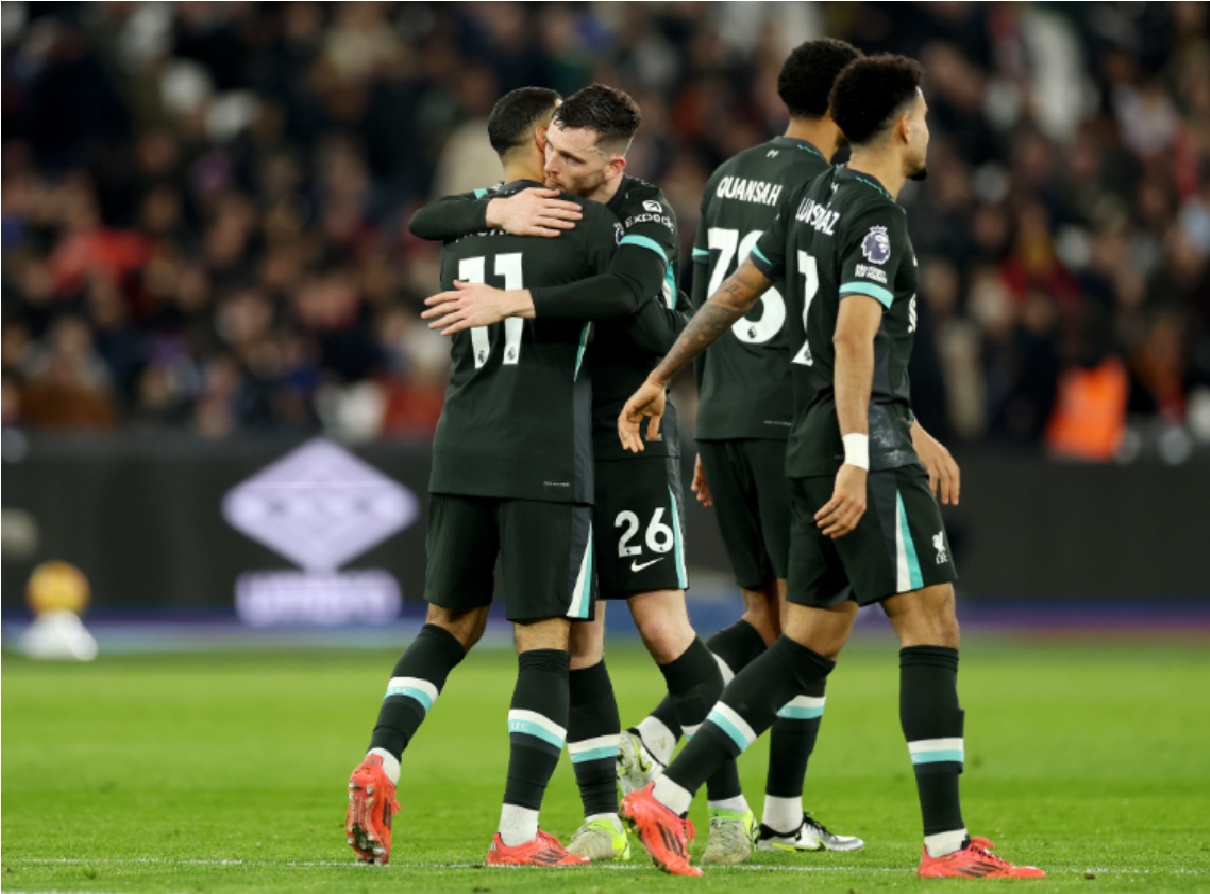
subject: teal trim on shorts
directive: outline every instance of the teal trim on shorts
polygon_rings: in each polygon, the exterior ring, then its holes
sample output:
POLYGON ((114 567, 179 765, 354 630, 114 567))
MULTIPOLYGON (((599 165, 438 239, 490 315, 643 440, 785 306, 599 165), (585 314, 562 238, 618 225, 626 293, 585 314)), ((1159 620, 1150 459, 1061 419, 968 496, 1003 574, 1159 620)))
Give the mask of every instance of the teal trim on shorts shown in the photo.
POLYGON ((684 561, 681 537, 681 530, 675 492, 669 487, 670 500, 674 541, 674 554, 678 579, 678 588, 682 590, 687 589, 687 572, 684 561))
POLYGON ((667 263, 669 262, 668 256, 663 248, 654 239, 639 235, 626 235, 619 241, 619 246, 629 244, 645 248, 656 253, 667 263))
POLYGON ((896 490, 897 510, 903 551, 907 564, 910 582, 910 590, 917 590, 924 586, 923 578, 917 553, 912 538, 901 493, 896 490))
POLYGON ((864 282, 852 282, 842 285, 839 291, 839 295, 856 294, 863 294, 874 298, 886 308, 890 308, 893 301, 893 293, 883 287, 864 282))
POLYGON ((591 323, 585 323, 581 335, 576 357, 575 367, 573 375, 573 381, 578 380, 578 374, 581 368, 591 330, 591 323))

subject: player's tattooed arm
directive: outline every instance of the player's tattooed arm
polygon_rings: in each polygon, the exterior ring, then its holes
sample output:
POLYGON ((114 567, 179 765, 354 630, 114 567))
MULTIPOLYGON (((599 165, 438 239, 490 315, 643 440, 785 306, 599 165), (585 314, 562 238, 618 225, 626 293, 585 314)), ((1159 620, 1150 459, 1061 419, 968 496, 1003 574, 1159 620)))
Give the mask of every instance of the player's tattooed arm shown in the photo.
POLYGON ((749 311, 773 282, 760 271, 750 260, 746 260, 693 317, 666 356, 637 391, 628 399, 618 418, 619 437, 623 447, 632 452, 644 450, 640 429, 643 419, 648 419, 647 440, 658 438, 660 420, 665 410, 667 385, 675 374, 726 332, 733 323, 749 311))
POLYGON ((751 310, 764 292, 772 285, 773 281, 764 275, 750 260, 746 260, 719 288, 694 315, 671 349, 649 378, 658 384, 666 385, 676 373, 729 330, 733 324, 751 310))

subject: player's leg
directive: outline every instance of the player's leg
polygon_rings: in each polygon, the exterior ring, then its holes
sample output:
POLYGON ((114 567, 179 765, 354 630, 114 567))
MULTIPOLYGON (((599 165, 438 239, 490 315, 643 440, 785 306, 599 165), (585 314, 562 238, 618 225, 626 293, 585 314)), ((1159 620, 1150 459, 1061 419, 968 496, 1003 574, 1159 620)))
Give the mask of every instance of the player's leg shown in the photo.
POLYGON ((829 540, 820 534, 800 495, 793 505, 789 603, 784 634, 765 652, 733 679, 697 734, 655 783, 623 801, 623 813, 634 823, 647 850, 670 871, 681 872, 684 863, 673 818, 684 815, 698 786, 728 757, 735 758, 769 726, 783 706, 829 674, 850 630, 857 607, 848 601, 849 591, 843 568, 829 540))
MULTIPOLYGON (((826 680, 821 680, 780 710, 770 731, 769 760, 761 824, 756 843, 756 849, 801 852, 828 850, 855 851, 865 844, 861 838, 833 833, 804 809, 803 794, 806 774, 822 722, 826 701, 826 680)), ((773 593, 779 611, 785 611, 790 547, 790 493, 784 473, 786 448, 785 441, 748 440, 737 443, 738 459, 753 483, 754 505, 759 513, 761 539, 769 564, 778 579, 765 589, 773 593)))
POLYGON ((697 789, 726 761, 735 758, 772 724, 779 708, 830 672, 835 663, 818 649, 837 654, 851 628, 856 606, 843 601, 840 606, 826 610, 798 606, 789 614, 787 632, 731 681, 695 736, 685 746, 666 771, 651 784, 623 800, 622 814, 634 827, 649 854, 666 869, 677 874, 691 874, 684 843, 683 819, 697 789), (814 645, 815 649, 794 640, 795 635, 814 645), (798 614, 811 616, 795 624, 798 614))
POLYGON ((371 864, 389 861, 392 814, 399 809, 394 793, 399 782, 401 756, 436 700, 448 676, 484 632, 492 591, 491 573, 498 547, 492 501, 437 493, 430 498, 426 542, 428 558, 425 597, 429 603, 426 622, 393 669, 371 738, 368 754, 350 777, 346 835, 358 858, 371 864))
POLYGON ((605 602, 597 601, 593 620, 573 622, 570 639, 570 708, 567 745, 584 810, 585 822, 573 835, 567 846, 568 852, 586 856, 595 861, 629 858, 629 842, 617 814, 617 797, 616 766, 621 728, 617 703, 604 659, 604 638, 605 602))
POLYGON ((586 506, 513 500, 499 504, 502 570, 508 618, 514 623, 518 658, 518 676, 509 711, 509 762, 500 823, 486 860, 488 865, 586 865, 588 858, 570 854, 552 836, 538 830, 540 805, 566 739, 569 720, 569 642, 571 621, 589 618, 592 611, 591 570, 591 508, 586 506))
POLYGON ((893 593, 881 602, 900 640, 900 717, 917 783, 925 835, 920 874, 929 877, 1041 877, 1044 873, 1032 867, 1015 867, 989 853, 985 840, 971 841, 963 822, 958 783, 964 760, 963 716, 957 693, 959 629, 955 611, 953 583, 956 575, 938 505, 928 487, 927 474, 917 465, 869 475, 869 505, 862 523, 868 532, 876 530, 882 542, 875 546, 841 543, 840 552, 853 551, 846 565, 852 568, 853 585, 861 591, 893 593))
MULTIPOLYGON (((705 644, 720 662, 725 683, 764 650, 780 633, 778 593, 772 582, 775 572, 762 540, 762 525, 755 482, 738 442, 703 441, 699 445, 699 453, 711 492, 721 537, 743 598, 744 612, 738 621, 708 637, 705 644)), ((667 765, 681 732, 671 704, 665 697, 651 713, 630 730, 661 765, 667 765)), ((776 466, 779 475, 784 466, 784 444, 782 462, 776 466)))
MULTIPOLYGON (((690 624, 683 590, 659 590, 634 595, 627 602, 641 636, 664 678, 669 692, 668 699, 687 738, 692 739, 723 691, 723 678, 719 665, 707 647, 695 634, 690 624)), ((726 761, 706 779, 710 820, 709 835, 704 861, 708 863, 731 864, 743 862, 751 856, 755 817, 744 798, 735 761, 726 761)))

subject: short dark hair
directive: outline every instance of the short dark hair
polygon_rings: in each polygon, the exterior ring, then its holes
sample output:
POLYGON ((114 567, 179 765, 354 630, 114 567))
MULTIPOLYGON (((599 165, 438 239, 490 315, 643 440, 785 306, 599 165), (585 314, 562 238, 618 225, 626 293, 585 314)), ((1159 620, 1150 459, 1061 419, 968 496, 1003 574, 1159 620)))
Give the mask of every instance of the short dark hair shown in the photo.
POLYGON ((833 86, 829 101, 832 118, 852 145, 867 144, 877 136, 914 101, 923 76, 922 68, 916 60, 904 56, 881 55, 857 59, 844 69, 833 86))
POLYGON ((523 87, 510 91, 495 103, 488 120, 488 136, 492 148, 502 159, 512 150, 524 144, 537 124, 554 110, 561 98, 558 92, 552 89, 540 87, 523 87))
POLYGON ((793 117, 821 118, 828 112, 829 96, 834 83, 841 72, 848 64, 863 55, 857 48, 844 41, 825 38, 802 43, 793 50, 783 65, 778 75, 777 92, 793 117))
POLYGON ((598 142, 618 146, 618 152, 624 152, 633 138, 641 122, 641 114, 638 104, 625 91, 600 84, 593 84, 578 91, 566 100, 555 113, 554 121, 563 129, 574 129, 587 128, 598 133, 598 142))

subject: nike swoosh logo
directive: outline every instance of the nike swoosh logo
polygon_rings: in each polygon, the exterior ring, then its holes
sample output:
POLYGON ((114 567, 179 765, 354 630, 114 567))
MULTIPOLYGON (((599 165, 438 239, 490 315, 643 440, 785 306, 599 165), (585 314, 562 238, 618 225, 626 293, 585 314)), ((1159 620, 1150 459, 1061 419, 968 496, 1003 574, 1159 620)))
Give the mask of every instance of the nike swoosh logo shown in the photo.
POLYGON ((633 572, 638 572, 662 560, 665 557, 659 557, 659 558, 642 563, 632 562, 630 569, 633 572))

